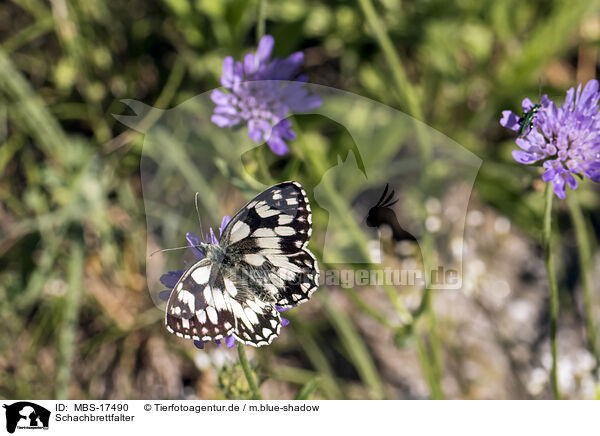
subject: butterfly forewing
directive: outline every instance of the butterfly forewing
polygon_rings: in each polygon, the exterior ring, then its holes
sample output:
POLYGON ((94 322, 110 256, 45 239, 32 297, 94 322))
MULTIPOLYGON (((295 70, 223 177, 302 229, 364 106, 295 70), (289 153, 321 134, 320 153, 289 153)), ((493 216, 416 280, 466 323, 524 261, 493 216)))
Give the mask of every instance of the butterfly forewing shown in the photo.
POLYGON ((306 245, 311 235, 311 212, 307 197, 301 186, 295 182, 283 182, 264 191, 252 200, 235 215, 224 231, 220 239, 220 245, 225 247, 229 250, 243 253, 267 250, 286 252, 297 252, 306 245))
POLYGON ((175 287, 168 304, 166 321, 169 330, 181 336, 202 340, 217 339, 229 335, 249 345, 258 346, 269 344, 279 333, 282 322, 275 305, 289 308, 306 301, 317 287, 318 277, 317 261, 306 247, 311 234, 311 214, 309 202, 302 187, 295 182, 284 182, 267 189, 253 199, 236 214, 223 231, 218 245, 208 249, 220 254, 198 262, 185 273, 175 287), (191 307, 192 296, 194 303, 191 307))
POLYGON ((289 308, 306 301, 317 287, 318 277, 318 269, 316 261, 311 252, 305 248, 311 234, 312 225, 311 210, 306 194, 300 185, 294 182, 286 182, 271 187, 252 200, 237 214, 224 232, 221 241, 227 248, 228 253, 243 265, 245 271, 252 271, 256 274, 262 274, 261 280, 256 280, 254 284, 258 291, 271 296, 279 307, 289 308))

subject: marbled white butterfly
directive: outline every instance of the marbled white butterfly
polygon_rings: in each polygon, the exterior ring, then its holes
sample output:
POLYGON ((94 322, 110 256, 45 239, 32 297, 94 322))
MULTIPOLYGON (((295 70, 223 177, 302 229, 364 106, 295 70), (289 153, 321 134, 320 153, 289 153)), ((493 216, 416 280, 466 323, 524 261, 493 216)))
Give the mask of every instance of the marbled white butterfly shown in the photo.
POLYGON ((169 331, 181 337, 203 341, 216 340, 231 335, 245 344, 259 346, 270 344, 279 334, 281 326, 281 318, 275 306, 286 308, 292 307, 308 300, 317 287, 319 271, 315 257, 306 247, 312 231, 311 211, 307 195, 299 183, 289 181, 272 186, 261 193, 242 208, 231 220, 223 231, 218 244, 201 243, 201 248, 207 256, 193 265, 183 274, 173 289, 166 308, 166 326, 169 331))

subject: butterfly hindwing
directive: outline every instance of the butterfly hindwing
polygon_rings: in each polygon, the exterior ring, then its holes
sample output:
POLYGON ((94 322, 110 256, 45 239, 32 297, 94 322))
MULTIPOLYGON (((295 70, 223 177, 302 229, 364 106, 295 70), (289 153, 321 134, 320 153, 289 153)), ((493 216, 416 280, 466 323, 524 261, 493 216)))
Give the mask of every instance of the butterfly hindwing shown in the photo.
POLYGON ((307 301, 318 286, 318 282, 319 272, 316 260, 310 251, 305 249, 296 253, 290 255, 283 259, 268 259, 275 268, 275 275, 280 278, 278 289, 278 294, 276 295, 277 305, 286 308, 290 308, 307 301), (283 281, 283 286, 280 285, 283 281))
POLYGON ((249 345, 258 346, 270 344, 274 338, 278 336, 281 326, 281 322, 279 314, 270 303, 262 299, 254 286, 249 286, 249 282, 245 280, 240 280, 240 275, 230 269, 225 269, 225 276, 219 275, 216 279, 221 281, 224 294, 225 303, 232 317, 234 327, 231 334, 238 340, 249 345))

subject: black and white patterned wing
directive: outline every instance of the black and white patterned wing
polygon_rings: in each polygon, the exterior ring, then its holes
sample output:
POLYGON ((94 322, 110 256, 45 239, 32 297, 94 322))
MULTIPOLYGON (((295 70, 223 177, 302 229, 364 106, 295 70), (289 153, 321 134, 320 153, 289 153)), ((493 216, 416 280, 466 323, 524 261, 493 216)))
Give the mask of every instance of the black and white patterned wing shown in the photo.
POLYGON ((307 196, 300 184, 291 181, 277 184, 259 194, 236 214, 225 229, 219 243, 243 271, 252 271, 259 280, 252 280, 254 291, 273 301, 279 306, 289 308, 308 300, 317 287, 319 273, 317 263, 313 254, 306 248, 312 231, 312 219, 310 206, 307 196))
POLYGON ((291 307, 306 301, 317 287, 319 273, 315 258, 306 247, 311 234, 311 214, 309 202, 302 187, 297 182, 284 182, 267 189, 252 200, 237 213, 223 231, 218 245, 225 251, 222 264, 214 264, 206 259, 199 261, 183 274, 172 293, 167 306, 166 321, 168 330, 182 337, 205 341, 219 339, 231 335, 248 345, 259 346, 270 344, 279 334, 281 327, 281 318, 275 306, 291 307))
POLYGON ((298 252, 284 256, 272 255, 266 255, 265 267, 270 271, 265 285, 273 292, 277 289, 276 297, 276 304, 283 308, 290 308, 298 305, 308 300, 317 288, 319 273, 317 262, 313 254, 308 249, 304 249, 298 252))
POLYGON ((235 327, 231 334, 238 340, 245 344, 257 347, 270 344, 280 333, 281 325, 281 319, 279 313, 272 304, 253 292, 248 292, 249 288, 246 284, 236 283, 228 278, 224 278, 224 285, 228 295, 231 297, 228 301, 233 318, 235 327))
POLYGON ((202 259, 186 271, 175 286, 167 304, 165 323, 168 330, 182 338, 206 341, 222 339, 230 335, 247 344, 257 346, 268 345, 280 333, 281 321, 279 314, 272 304, 264 301, 253 293, 247 291, 241 286, 236 286, 233 279, 222 277, 223 270, 206 259, 202 259))
POLYGON ((234 319, 226 300, 226 296, 222 276, 212 263, 206 259, 202 259, 187 270, 182 276, 174 287, 167 304, 165 322, 169 331, 183 338, 205 341, 221 339, 231 334, 234 327, 234 319))
POLYGON ((250 255, 259 252, 263 254, 276 254, 297 252, 305 247, 308 242, 312 231, 312 220, 310 206, 305 192, 299 183, 290 181, 275 185, 262 192, 247 204, 233 217, 224 230, 218 244, 228 250, 250 255))

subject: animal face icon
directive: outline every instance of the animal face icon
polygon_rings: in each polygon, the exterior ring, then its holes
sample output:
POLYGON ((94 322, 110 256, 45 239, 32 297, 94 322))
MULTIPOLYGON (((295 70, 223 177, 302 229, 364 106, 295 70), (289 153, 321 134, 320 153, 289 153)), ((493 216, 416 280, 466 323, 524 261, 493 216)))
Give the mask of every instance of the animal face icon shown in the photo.
POLYGON ((6 428, 9 433, 14 433, 17 428, 42 428, 47 429, 49 424, 50 415, 50 411, 41 406, 30 402, 22 401, 8 405, 4 405, 6 417, 6 428))

